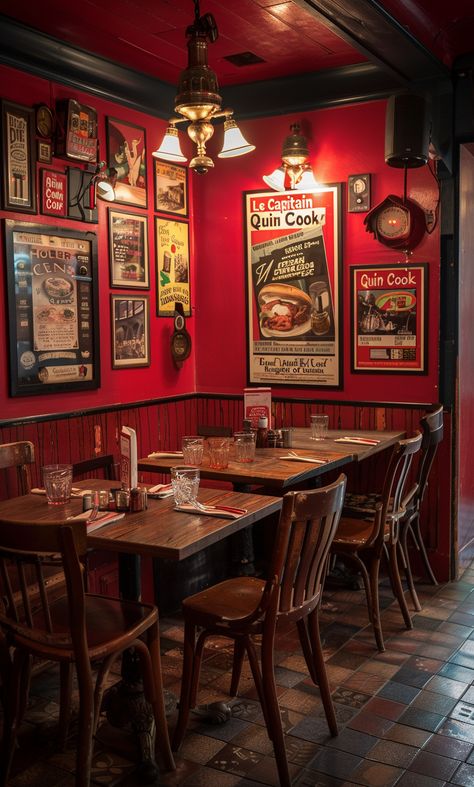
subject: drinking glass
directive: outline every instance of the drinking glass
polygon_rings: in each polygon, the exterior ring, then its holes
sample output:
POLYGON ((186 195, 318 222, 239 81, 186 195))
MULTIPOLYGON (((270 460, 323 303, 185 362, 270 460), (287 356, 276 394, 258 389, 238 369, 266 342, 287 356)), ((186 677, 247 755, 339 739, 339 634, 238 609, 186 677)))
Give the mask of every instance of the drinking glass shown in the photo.
POLYGON ((209 467, 215 469, 223 469, 228 468, 230 447, 230 438, 226 437, 207 437, 207 443, 209 454, 209 467))
POLYGON ((200 479, 200 472, 198 467, 182 466, 176 466, 171 468, 171 482, 174 499, 176 505, 189 504, 194 504, 196 503, 200 479))
POLYGON ((328 429, 329 421, 329 415, 317 415, 311 415, 311 439, 316 440, 322 440, 326 438, 328 429))
POLYGON ((69 501, 71 497, 72 485, 72 465, 68 464, 56 464, 43 466, 43 482, 48 504, 55 505, 60 505, 69 501))
POLYGON ((182 439, 182 448, 184 464, 189 465, 198 466, 202 464, 203 457, 204 443, 203 437, 197 436, 184 436, 182 439))
POLYGON ((238 463, 250 463, 254 461, 256 444, 256 432, 236 432, 234 436, 235 458, 238 463))

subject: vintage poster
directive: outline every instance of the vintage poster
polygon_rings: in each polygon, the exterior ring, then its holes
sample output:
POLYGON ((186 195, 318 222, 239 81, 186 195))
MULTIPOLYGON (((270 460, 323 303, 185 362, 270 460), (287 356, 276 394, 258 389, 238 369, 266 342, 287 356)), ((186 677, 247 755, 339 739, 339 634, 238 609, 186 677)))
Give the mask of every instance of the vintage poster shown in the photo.
POLYGON ((56 216, 65 217, 67 210, 67 174, 59 171, 47 169, 40 169, 41 189, 41 213, 56 216))
POLYGON ((179 165, 155 159, 155 210, 161 212, 179 215, 186 218, 188 214, 187 189, 187 168, 179 165))
POLYGON ((149 304, 147 296, 125 298, 120 295, 111 295, 112 335, 112 367, 117 368, 150 366, 149 336, 149 304))
POLYGON ((114 118, 108 117, 107 122, 107 164, 110 171, 115 171, 116 178, 114 188, 116 203, 145 208, 147 204, 146 159, 145 129, 114 118))
POLYGON ((17 395, 98 387, 100 378, 98 364, 98 340, 96 322, 97 302, 95 242, 90 233, 76 233, 54 227, 6 221, 8 293, 10 338, 11 395, 17 395))
POLYGON ((354 372, 427 373, 427 350, 426 313, 428 300, 427 289, 427 263, 405 265, 352 266, 352 291, 351 295, 352 313, 352 368, 354 372))
POLYGON ((110 277, 111 287, 122 287, 147 289, 149 285, 148 236, 148 230, 147 217, 136 214, 131 214, 109 208, 109 237, 110 277))
POLYGON ((245 214, 247 249, 248 357, 250 383, 315 386, 337 388, 342 386, 342 360, 340 338, 340 287, 341 263, 340 184, 332 184, 311 191, 261 192, 245 193, 245 214))
POLYGON ((157 316, 173 316, 175 311, 175 303, 182 303, 185 316, 191 316, 190 283, 189 244, 188 224, 182 221, 156 218, 157 292, 157 316))
POLYGON ((3 146, 2 181, 3 209, 32 213, 36 213, 35 162, 33 148, 33 122, 34 110, 29 108, 6 101, 1 101, 2 142, 3 146))

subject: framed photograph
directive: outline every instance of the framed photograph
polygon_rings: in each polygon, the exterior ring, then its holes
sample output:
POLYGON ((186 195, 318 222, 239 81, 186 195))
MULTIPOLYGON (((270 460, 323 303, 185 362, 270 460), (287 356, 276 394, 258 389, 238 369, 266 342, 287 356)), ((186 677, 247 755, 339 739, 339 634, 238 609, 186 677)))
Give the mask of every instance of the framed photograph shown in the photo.
POLYGON ((41 213, 48 215, 63 217, 67 216, 67 209, 68 205, 67 198, 67 174, 63 172, 49 169, 40 169, 41 195, 41 213))
POLYGON ((149 296, 139 296, 111 295, 112 339, 112 368, 143 367, 150 365, 149 296))
POLYGON ((159 218, 155 217, 156 242, 157 288, 157 316, 174 316, 176 303, 182 304, 185 316, 190 316, 191 312, 190 280, 189 231, 188 223, 184 221, 159 218))
POLYGON ((110 287, 138 288, 147 289, 149 285, 148 229, 147 216, 127 213, 109 208, 109 245, 110 267, 110 287))
POLYGON ((341 290, 342 259, 341 184, 327 184, 306 192, 248 192, 244 194, 246 241, 247 332, 248 350, 248 382, 268 385, 307 386, 336 389, 342 387, 341 290))
POLYGON ((352 372, 370 373, 427 374, 427 353, 428 263, 356 266, 351 267, 351 320, 352 372))
POLYGON ((51 142, 42 140, 37 140, 37 158, 38 162, 43 163, 51 163, 52 159, 52 147, 51 142))
POLYGON ((56 154, 71 159, 94 164, 98 162, 98 132, 97 111, 92 107, 79 103, 75 98, 57 101, 56 112, 56 154))
POLYGON ((98 388, 100 383, 97 254, 96 235, 52 226, 7 220, 5 224, 8 309, 8 319, 10 327, 10 396, 41 394, 98 388))
POLYGON ((2 167, 2 209, 29 213, 36 213, 35 153, 33 135, 35 113, 33 109, 3 100, 1 106, 2 142, 3 146, 2 167))
POLYGON ((188 171, 186 167, 179 165, 154 159, 155 189, 155 211, 178 215, 184 217, 188 217, 188 171))
POLYGON ((108 117, 106 129, 107 145, 107 164, 109 169, 114 168, 117 174, 115 187, 115 203, 147 208, 146 153, 145 129, 117 119, 108 117))

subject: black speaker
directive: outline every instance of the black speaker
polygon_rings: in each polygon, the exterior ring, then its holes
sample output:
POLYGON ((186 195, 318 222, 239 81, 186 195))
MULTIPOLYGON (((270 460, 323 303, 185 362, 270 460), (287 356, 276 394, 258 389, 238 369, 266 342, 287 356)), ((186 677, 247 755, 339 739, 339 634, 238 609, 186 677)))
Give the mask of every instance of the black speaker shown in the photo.
POLYGON ((425 165, 428 160, 429 136, 428 116, 425 100, 423 96, 412 94, 402 94, 389 97, 386 113, 385 148, 385 162, 391 166, 401 168, 415 168, 425 165))

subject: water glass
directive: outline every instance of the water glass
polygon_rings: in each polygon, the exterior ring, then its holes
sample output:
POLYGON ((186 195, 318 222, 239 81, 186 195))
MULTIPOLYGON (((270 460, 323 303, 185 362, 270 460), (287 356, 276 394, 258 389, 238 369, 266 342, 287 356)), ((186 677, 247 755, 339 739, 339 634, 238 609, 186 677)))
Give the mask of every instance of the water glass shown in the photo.
POLYGON ((184 436, 182 439, 182 448, 184 464, 189 465, 198 466, 202 464, 203 457, 204 443, 203 437, 197 436, 184 436))
POLYGON ((207 443, 209 454, 209 467, 215 469, 223 469, 228 468, 230 448, 230 438, 226 437, 207 437, 207 443))
POLYGON ((311 439, 316 440, 324 440, 327 436, 329 421, 329 415, 319 415, 311 415, 311 439))
POLYGON ((236 432, 234 436, 235 460, 240 463, 250 463, 254 461, 256 444, 256 432, 236 432))
POLYGON ((55 505, 60 505, 68 502, 71 498, 72 486, 72 465, 68 464, 56 464, 43 466, 43 482, 48 504, 55 505))
POLYGON ((180 466, 171 467, 171 482, 175 505, 192 504, 196 503, 200 479, 200 472, 198 467, 180 466))

